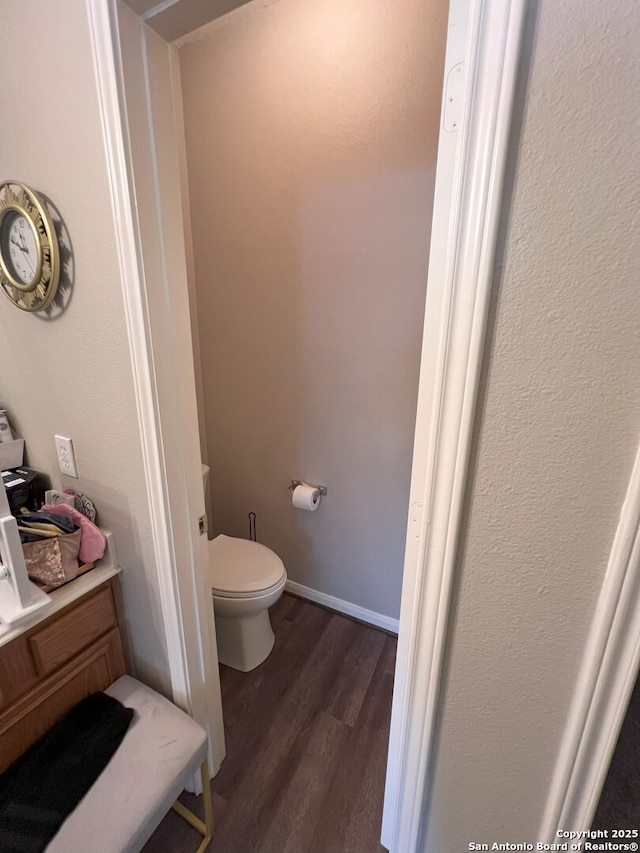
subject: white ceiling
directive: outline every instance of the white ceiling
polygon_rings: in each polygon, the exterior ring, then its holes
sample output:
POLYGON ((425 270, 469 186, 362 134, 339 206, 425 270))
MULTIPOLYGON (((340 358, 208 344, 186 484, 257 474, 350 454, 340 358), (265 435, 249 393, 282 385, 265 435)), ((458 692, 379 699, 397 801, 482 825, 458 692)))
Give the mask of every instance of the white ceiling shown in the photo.
POLYGON ((187 34, 209 22, 245 4, 248 0, 165 0, 161 3, 156 0, 124 0, 131 9, 143 18, 147 24, 169 42, 173 41, 187 34))

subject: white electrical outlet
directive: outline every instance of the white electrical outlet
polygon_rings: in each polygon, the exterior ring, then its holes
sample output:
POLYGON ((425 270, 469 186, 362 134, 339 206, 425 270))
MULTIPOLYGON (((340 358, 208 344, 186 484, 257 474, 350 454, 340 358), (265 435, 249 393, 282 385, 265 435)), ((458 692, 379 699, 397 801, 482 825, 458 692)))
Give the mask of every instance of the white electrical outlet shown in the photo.
POLYGON ((74 478, 78 478, 76 463, 73 447, 72 439, 65 436, 55 435, 55 439, 58 462, 61 473, 74 478))

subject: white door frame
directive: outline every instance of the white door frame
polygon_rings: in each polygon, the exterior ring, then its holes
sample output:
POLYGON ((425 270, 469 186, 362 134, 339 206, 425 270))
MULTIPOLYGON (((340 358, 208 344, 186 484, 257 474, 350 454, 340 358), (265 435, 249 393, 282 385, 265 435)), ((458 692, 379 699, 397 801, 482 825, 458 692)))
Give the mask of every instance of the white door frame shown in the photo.
MULTIPOLYGON (((513 100, 526 0, 451 0, 445 85, 450 71, 459 66, 457 121, 441 132, 439 148, 414 453, 398 653, 383 826, 383 843, 394 853, 412 853, 420 848, 425 798, 427 792, 456 549, 483 350, 513 100)), ((191 436, 177 432, 177 423, 161 419, 157 396, 159 366, 154 361, 130 151, 128 147, 117 28, 114 24, 114 0, 86 0, 103 118, 117 232, 120 263, 145 462, 173 695, 202 722, 207 723, 206 679, 216 661, 202 660, 201 614, 192 554, 178 554, 175 545, 195 535, 184 529, 185 519, 172 511, 166 460, 169 451, 174 459, 190 441, 197 445, 197 418, 191 436)), ((193 475, 185 458, 181 465, 184 479, 193 475)))
POLYGON ((452 0, 451 5, 427 292, 402 599, 383 820, 382 842, 393 853, 421 850, 429 788, 436 719, 458 539, 493 274, 493 263, 502 203, 502 193, 526 0, 452 0), (460 115, 457 132, 446 132, 454 123, 444 115, 450 106, 447 79, 456 73, 462 74, 460 115))
MULTIPOLYGON (((199 519, 204 513, 194 375, 187 304, 186 265, 183 258, 184 294, 176 294, 171 281, 171 268, 165 250, 164 218, 161 210, 157 151, 153 147, 153 113, 148 91, 144 107, 151 140, 155 190, 153 199, 137 197, 134 165, 125 94, 116 0, 86 0, 110 181, 124 303, 138 413, 171 688, 174 701, 192 715, 208 732, 210 769, 216 773, 225 755, 223 721, 212 603, 206 584, 207 539, 199 531, 199 519), (151 216, 157 229, 161 286, 147 289, 140 216, 151 216)), ((142 46, 143 63, 148 61, 142 46)))

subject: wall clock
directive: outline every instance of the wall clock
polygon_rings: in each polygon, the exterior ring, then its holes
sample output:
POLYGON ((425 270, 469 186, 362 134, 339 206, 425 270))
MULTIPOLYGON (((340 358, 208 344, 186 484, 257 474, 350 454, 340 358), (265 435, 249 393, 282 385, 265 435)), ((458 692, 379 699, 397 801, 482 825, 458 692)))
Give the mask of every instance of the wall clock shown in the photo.
POLYGON ((0 286, 12 303, 21 309, 30 312, 42 311, 49 307, 55 297, 60 277, 60 254, 58 241, 53 222, 42 199, 35 191, 19 181, 10 180, 0 183, 0 286))

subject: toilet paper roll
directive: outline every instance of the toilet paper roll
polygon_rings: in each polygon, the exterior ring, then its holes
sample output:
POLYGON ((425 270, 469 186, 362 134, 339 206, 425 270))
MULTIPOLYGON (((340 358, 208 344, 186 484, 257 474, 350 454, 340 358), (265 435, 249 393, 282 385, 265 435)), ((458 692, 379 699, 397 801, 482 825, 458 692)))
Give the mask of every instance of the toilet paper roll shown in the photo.
POLYGON ((302 484, 295 487, 292 494, 292 503, 294 507, 310 511, 315 511, 318 507, 320 503, 320 490, 312 485, 302 484))

